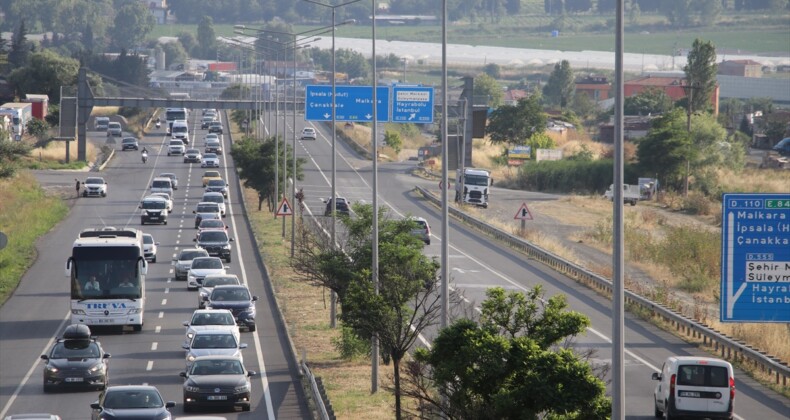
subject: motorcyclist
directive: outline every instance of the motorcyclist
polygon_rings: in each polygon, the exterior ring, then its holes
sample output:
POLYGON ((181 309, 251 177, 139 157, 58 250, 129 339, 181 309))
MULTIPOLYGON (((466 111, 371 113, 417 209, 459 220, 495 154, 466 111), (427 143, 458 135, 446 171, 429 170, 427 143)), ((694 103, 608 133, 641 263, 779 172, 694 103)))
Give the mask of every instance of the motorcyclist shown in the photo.
POLYGON ((158 116, 155 123, 155 124, 157 128, 159 128, 161 124, 160 118, 158 116))
POLYGON ((147 162, 148 154, 148 152, 146 148, 144 147, 141 152, 141 154, 142 162, 145 163, 147 162))

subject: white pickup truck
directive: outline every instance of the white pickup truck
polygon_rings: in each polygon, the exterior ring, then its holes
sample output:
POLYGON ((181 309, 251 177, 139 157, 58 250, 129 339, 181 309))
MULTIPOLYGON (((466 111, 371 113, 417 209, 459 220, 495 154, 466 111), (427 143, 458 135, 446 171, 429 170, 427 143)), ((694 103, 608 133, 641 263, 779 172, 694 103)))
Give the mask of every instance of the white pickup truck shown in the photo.
MULTIPOLYGON (((643 199, 639 185, 623 184, 623 202, 632 205, 630 206, 635 206, 637 202, 643 199)), ((613 183, 607 190, 604 195, 608 200, 613 201, 614 199, 613 188, 613 183)))

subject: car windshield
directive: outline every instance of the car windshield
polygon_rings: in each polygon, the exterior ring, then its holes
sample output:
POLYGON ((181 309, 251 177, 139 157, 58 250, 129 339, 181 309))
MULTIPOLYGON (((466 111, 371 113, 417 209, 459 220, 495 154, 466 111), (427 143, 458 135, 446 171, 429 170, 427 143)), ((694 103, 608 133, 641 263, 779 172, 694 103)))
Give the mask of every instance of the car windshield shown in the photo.
POLYGON ((196 149, 188 149, 187 152, 189 154, 199 154, 200 152, 196 149))
POLYGON ((196 258, 201 257, 205 257, 207 253, 204 251, 186 251, 182 252, 178 259, 181 261, 190 261, 196 258))
POLYGON ((121 141, 124 143, 135 143, 136 141, 136 139, 130 138, 126 138, 121 141))
POLYGON ((174 140, 170 142, 170 146, 183 146, 183 142, 182 142, 179 140, 174 140))
POLYGON ((223 228, 225 227, 224 223, 220 220, 216 219, 209 219, 207 220, 202 220, 199 226, 201 228, 223 228))
POLYGON ((222 261, 218 258, 195 258, 191 266, 192 269, 219 269, 223 268, 222 261))
POLYGON ((164 405, 161 398, 158 393, 152 390, 111 390, 106 393, 103 405, 104 409, 126 409, 149 408, 158 408, 164 405))
POLYGON ((244 288, 239 288, 217 289, 215 288, 212 293, 210 299, 212 301, 250 301, 250 296, 248 291, 244 288))
POLYGON ((214 278, 210 278, 204 279, 203 283, 203 287, 213 287, 221 285, 238 285, 239 283, 238 279, 234 277, 216 277, 214 278))
POLYGON ((158 200, 149 200, 143 201, 142 206, 143 209, 161 210, 166 208, 166 202, 163 200, 156 199, 158 200))
POLYGON ((209 202, 220 203, 224 203, 224 198, 220 195, 208 195, 203 197, 202 201, 209 202))
POLYGON ((225 182, 222 180, 210 180, 207 185, 209 186, 216 187, 223 187, 225 186, 225 182))
POLYGON ((190 324, 195 326, 208 325, 235 325, 233 317, 230 313, 199 313, 194 315, 192 320, 190 324))
POLYGON ((198 241, 201 242, 228 242, 227 234, 223 231, 205 231, 200 233, 198 241))
POLYGON ((95 342, 84 340, 66 340, 57 343, 54 347, 49 358, 56 359, 83 358, 100 358, 100 351, 98 346, 95 342))
POLYGON ((194 338, 190 347, 194 349, 213 349, 232 348, 236 348, 237 344, 235 338, 232 334, 197 334, 194 338))
POLYGON ((466 175, 464 178, 464 182, 466 185, 481 186, 487 186, 488 184, 488 178, 484 176, 474 175, 466 175))
POLYGON ((191 375, 240 375, 244 373, 243 368, 240 361, 236 360, 205 360, 194 363, 190 372, 191 375))
POLYGON ((208 171, 204 173, 204 177, 213 178, 219 178, 220 176, 219 172, 217 171, 208 171))
POLYGON ((155 188, 171 188, 171 182, 168 180, 154 180, 152 183, 152 187, 155 188))
POLYGON ((211 203, 213 204, 202 204, 198 205, 197 209, 197 213, 214 213, 219 212, 219 208, 217 204, 211 203))
POLYGON ((204 158, 209 159, 217 159, 217 155, 213 153, 206 153, 204 156, 204 158))
POLYGON ((87 178, 85 182, 85 184, 89 184, 93 185, 98 184, 104 184, 104 180, 101 178, 87 178))
POLYGON ((143 240, 144 244, 153 244, 154 242, 153 237, 150 235, 143 235, 143 240))

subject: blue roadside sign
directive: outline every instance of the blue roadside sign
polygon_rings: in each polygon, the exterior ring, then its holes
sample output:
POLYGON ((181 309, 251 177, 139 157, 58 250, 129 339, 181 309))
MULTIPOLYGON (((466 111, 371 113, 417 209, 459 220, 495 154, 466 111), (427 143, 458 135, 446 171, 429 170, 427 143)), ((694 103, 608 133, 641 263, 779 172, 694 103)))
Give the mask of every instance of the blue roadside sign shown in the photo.
POLYGON ((411 123, 432 123, 434 118, 434 90, 432 87, 410 86, 399 86, 397 85, 393 87, 393 99, 392 122, 411 123))
MULTIPOLYGON (((357 122, 373 122, 373 102, 372 97, 373 91, 372 86, 361 86, 339 85, 335 89, 337 97, 335 102, 336 108, 335 120, 344 122, 348 121, 357 122)), ((306 89, 305 110, 305 121, 332 121, 332 85, 307 85, 306 89)), ((389 122, 389 88, 378 86, 377 91, 377 122, 389 122)))
POLYGON ((724 194, 722 206, 722 242, 720 316, 721 322, 790 322, 790 194, 724 194))

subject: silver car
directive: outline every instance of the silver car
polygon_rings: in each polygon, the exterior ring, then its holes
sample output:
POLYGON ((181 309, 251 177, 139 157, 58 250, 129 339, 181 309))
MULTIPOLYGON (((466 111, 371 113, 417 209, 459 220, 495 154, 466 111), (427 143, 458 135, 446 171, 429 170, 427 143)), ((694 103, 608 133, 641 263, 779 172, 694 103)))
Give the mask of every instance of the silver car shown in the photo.
POLYGON ((178 280, 182 279, 186 280, 194 258, 203 257, 209 257, 208 253, 206 250, 199 248, 189 248, 181 250, 178 256, 174 261, 175 269, 174 267, 175 279, 178 280))
POLYGON ((223 263, 221 259, 217 257, 200 257, 193 259, 188 273, 187 284, 187 290, 197 290, 206 276, 212 274, 225 274, 227 267, 223 265, 223 263))
POLYGON ((157 258, 157 254, 159 242, 156 242, 151 234, 143 234, 143 238, 144 258, 156 264, 157 258))
POLYGON ((237 276, 233 274, 213 274, 205 277, 198 293, 198 307, 201 309, 205 308, 205 302, 209 297, 215 286, 222 285, 239 285, 241 284, 237 276))
POLYGON ((207 330, 222 330, 231 332, 236 338, 240 342, 240 331, 231 312, 226 309, 199 309, 194 311, 190 320, 182 323, 186 328, 185 340, 183 344, 188 346, 193 338, 196 332, 207 330))
POLYGON ((194 336, 188 345, 185 344, 181 347, 187 351, 186 358, 186 368, 189 369, 192 363, 197 357, 204 356, 223 356, 236 357, 243 362, 243 358, 241 350, 247 348, 247 344, 239 342, 234 334, 231 331, 210 329, 195 332, 194 336))

